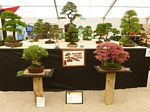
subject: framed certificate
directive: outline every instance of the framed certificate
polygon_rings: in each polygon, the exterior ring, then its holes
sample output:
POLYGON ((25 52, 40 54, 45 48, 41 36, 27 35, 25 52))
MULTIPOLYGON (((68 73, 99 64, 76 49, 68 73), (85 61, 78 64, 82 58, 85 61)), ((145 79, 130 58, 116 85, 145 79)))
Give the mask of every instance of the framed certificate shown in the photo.
POLYGON ((62 63, 63 67, 78 66, 84 66, 85 64, 85 50, 83 49, 63 49, 62 52, 62 63))
POLYGON ((83 104, 83 92, 81 91, 67 91, 66 94, 66 104, 83 104))

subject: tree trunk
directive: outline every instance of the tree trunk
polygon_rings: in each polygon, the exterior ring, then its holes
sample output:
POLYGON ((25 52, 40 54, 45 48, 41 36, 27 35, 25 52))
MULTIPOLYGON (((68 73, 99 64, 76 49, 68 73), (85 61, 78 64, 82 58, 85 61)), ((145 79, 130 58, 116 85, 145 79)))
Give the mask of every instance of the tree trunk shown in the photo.
POLYGON ((13 30, 13 39, 15 43, 16 41, 15 30, 14 32, 13 30))

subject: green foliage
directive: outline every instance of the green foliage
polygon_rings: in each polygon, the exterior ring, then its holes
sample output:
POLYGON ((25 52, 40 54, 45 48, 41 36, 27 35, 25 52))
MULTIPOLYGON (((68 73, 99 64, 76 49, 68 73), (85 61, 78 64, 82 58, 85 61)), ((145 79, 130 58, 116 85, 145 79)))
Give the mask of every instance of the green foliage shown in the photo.
POLYGON ((78 30, 75 26, 71 24, 68 29, 66 33, 65 32, 65 36, 69 38, 70 39, 70 43, 73 44, 77 41, 75 40, 78 40, 78 30))
POLYGON ((130 32, 139 33, 140 33, 141 28, 139 23, 139 19, 137 17, 137 13, 133 10, 128 10, 128 12, 127 10, 121 20, 121 25, 120 26, 122 29, 121 33, 126 36, 128 36, 130 32))
POLYGON ((5 39, 5 42, 12 43, 14 42, 14 39, 12 35, 8 35, 5 39))
POLYGON ((119 41, 120 40, 122 36, 110 36, 110 39, 115 41, 119 41))
POLYGON ((41 32, 39 32, 40 39, 41 38, 49 38, 49 35, 48 34, 50 30, 51 26, 49 22, 45 22, 41 24, 40 29, 41 27, 41 32))
POLYGON ((22 70, 21 70, 17 72, 17 75, 18 77, 23 76, 24 71, 22 70))
POLYGON ((82 33, 83 35, 83 39, 86 39, 91 40, 92 34, 92 27, 90 26, 86 26, 83 31, 82 33))
POLYGON ((67 16, 68 19, 70 19, 70 23, 73 24, 73 22, 76 18, 81 16, 81 15, 77 13, 77 6, 72 2, 67 2, 67 3, 63 8, 61 14, 67 16))
POLYGON ((36 35, 38 38, 43 31, 43 23, 44 25, 43 19, 38 19, 38 21, 34 24, 32 33, 36 35))
POLYGON ((2 30, 7 31, 13 32, 13 37, 16 42, 15 33, 16 32, 22 33, 22 30, 16 27, 19 26, 26 27, 26 23, 21 21, 21 17, 14 13, 9 11, 5 11, 1 13, 3 14, 0 15, 0 18, 5 19, 5 22, 2 28, 2 30))
POLYGON ((135 44, 132 40, 125 36, 122 36, 120 40, 119 41, 121 45, 129 47, 127 46, 131 47, 129 46, 135 46, 135 44))
POLYGON ((58 25, 52 25, 52 27, 51 31, 53 35, 53 38, 58 39, 59 39, 59 37, 61 32, 58 25))
POLYGON ((94 36, 99 36, 99 40, 104 36, 106 35, 106 40, 109 33, 110 32, 112 31, 112 24, 110 23, 99 23, 101 24, 97 24, 96 30, 94 32, 97 34, 94 36))
POLYGON ((48 51, 45 49, 37 45, 33 45, 31 46, 30 46, 27 48, 23 50, 22 58, 26 60, 32 60, 32 64, 39 65, 41 65, 40 61, 39 63, 38 61, 43 57, 47 57, 48 55, 48 51))
POLYGON ((112 28, 112 32, 114 35, 115 37, 115 35, 120 33, 119 29, 118 31, 117 28, 112 28))

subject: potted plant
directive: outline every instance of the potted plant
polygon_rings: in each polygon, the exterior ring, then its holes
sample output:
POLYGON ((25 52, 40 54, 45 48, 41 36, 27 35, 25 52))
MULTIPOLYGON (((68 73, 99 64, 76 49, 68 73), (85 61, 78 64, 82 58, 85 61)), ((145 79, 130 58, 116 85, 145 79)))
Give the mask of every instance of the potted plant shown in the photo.
POLYGON ((121 69, 121 64, 126 61, 128 61, 126 60, 130 57, 129 56, 128 52, 124 51, 122 47, 115 43, 109 42, 104 42, 99 44, 98 44, 95 51, 93 52, 96 54, 95 58, 102 63, 100 64, 102 65, 100 65, 102 69, 109 70, 116 70, 121 69))
POLYGON ((120 26, 122 30, 121 31, 122 35, 126 36, 127 38, 132 39, 132 41, 136 42, 136 38, 139 37, 136 35, 140 34, 141 28, 141 24, 140 26, 139 19, 137 17, 137 13, 133 10, 128 10, 128 12, 127 10, 121 20, 121 25, 120 26))
POLYGON ((82 33, 83 35, 83 40, 91 40, 92 34, 92 27, 90 26, 86 26, 83 31, 82 33))
MULTIPOLYGON (((65 31, 66 33, 68 29, 71 24, 74 25, 76 24, 73 23, 74 21, 77 17, 81 17, 81 14, 77 13, 77 6, 72 2, 67 2, 63 7, 61 14, 66 16, 70 21, 70 23, 65 25, 65 31)), ((65 41, 70 42, 70 41, 69 37, 66 37, 65 41)))
POLYGON ((118 34, 121 32, 116 28, 112 28, 112 32, 114 34, 111 36, 110 37, 111 40, 119 41, 121 37, 122 36, 118 36, 118 34))
POLYGON ((39 73, 43 72, 44 66, 41 65, 40 59, 44 57, 47 57, 48 55, 48 51, 45 49, 37 45, 33 45, 31 46, 30 46, 27 48, 23 50, 22 58, 26 60, 31 60, 32 64, 32 65, 28 67, 28 71, 31 73, 39 73))
POLYGON ((55 41, 50 40, 53 39, 58 40, 61 32, 58 25, 56 24, 54 25, 50 25, 49 28, 49 33, 48 34, 49 40, 44 43, 48 44, 51 43, 55 43, 55 41))
POLYGON ((97 24, 96 29, 94 32, 97 33, 93 36, 97 37, 95 36, 99 36, 99 40, 95 42, 97 43, 97 44, 102 42, 101 39, 103 39, 103 36, 106 35, 105 28, 105 24, 101 23, 99 24, 97 24))
POLYGON ((66 46, 69 47, 77 47, 76 41, 78 38, 78 30, 74 25, 70 25, 69 28, 65 34, 65 36, 69 37, 70 41, 70 43, 66 46))
POLYGON ((32 34, 35 36, 33 37, 35 41, 38 41, 39 38, 43 38, 41 34, 42 34, 43 28, 43 23, 44 25, 43 19, 38 19, 37 21, 33 26, 32 34))
POLYGON ((127 36, 122 36, 120 40, 119 39, 119 44, 124 46, 125 47, 134 47, 135 45, 135 44, 131 39, 126 37, 127 36))
POLYGON ((22 46, 22 43, 18 42, 16 39, 16 32, 22 33, 22 30, 16 27, 19 26, 26 27, 26 26, 25 22, 21 21, 21 17, 14 13, 9 11, 4 11, 0 16, 0 18, 5 19, 5 22, 3 26, 2 25, 2 30, 7 31, 13 32, 13 41, 10 42, 12 43, 5 42, 5 45, 9 47, 18 47, 22 46))

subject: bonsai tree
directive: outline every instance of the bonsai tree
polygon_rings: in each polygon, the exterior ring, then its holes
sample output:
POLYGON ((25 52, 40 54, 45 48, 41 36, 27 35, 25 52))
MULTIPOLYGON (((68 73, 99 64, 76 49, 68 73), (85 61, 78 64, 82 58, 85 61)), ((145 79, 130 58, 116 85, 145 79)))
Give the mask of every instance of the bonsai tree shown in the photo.
POLYGON ((96 54, 95 58, 102 63, 100 64, 102 65, 100 65, 102 69, 108 70, 112 70, 121 69, 121 64, 126 61, 127 61, 129 57, 129 53, 126 51, 124 51, 124 49, 122 47, 115 43, 109 42, 104 42, 99 44, 98 44, 95 51, 93 52, 96 54))
POLYGON ((58 40, 61 32, 58 25, 57 24, 55 25, 50 25, 49 28, 49 33, 48 34, 49 40, 44 43, 56 43, 50 39, 53 39, 58 40))
POLYGON ((101 42, 101 38, 102 39, 105 34, 106 36, 105 28, 105 24, 101 23, 99 25, 98 23, 95 31, 93 32, 97 33, 93 36, 99 36, 99 41, 97 41, 97 43, 101 42))
POLYGON ((21 17, 14 13, 9 11, 5 11, 1 13, 3 14, 0 15, 0 18, 5 19, 5 22, 3 26, 2 25, 2 30, 7 31, 13 32, 13 42, 16 43, 17 43, 16 38, 16 34, 15 33, 17 32, 22 33, 22 30, 16 27, 19 26, 26 27, 26 23, 21 21, 21 17))
POLYGON ((44 67, 41 65, 40 59, 44 57, 47 57, 48 55, 48 54, 47 50, 37 45, 33 45, 31 46, 30 46, 27 48, 23 50, 22 58, 26 60, 31 60, 32 64, 32 65, 28 67, 29 72, 33 73, 37 73, 38 71, 38 73, 43 72, 44 67))
POLYGON ((75 26, 71 24, 69 27, 68 31, 65 33, 65 37, 66 36, 70 39, 70 43, 68 45, 68 47, 74 46, 72 47, 77 47, 77 44, 75 42, 77 41, 78 37, 78 30, 75 26))
POLYGON ((70 24, 73 24, 73 22, 76 18, 81 16, 81 15, 77 13, 77 6, 72 2, 67 2, 67 3, 63 8, 61 14, 67 16, 67 17, 70 21, 70 24))
POLYGON ((105 39, 106 41, 110 39, 106 38, 108 37, 109 32, 112 32, 112 24, 110 23, 104 23, 104 28, 106 35, 105 39))
POLYGON ((41 35, 43 31, 43 26, 44 22, 43 24, 43 19, 38 19, 38 21, 34 24, 32 32, 35 36, 35 38, 38 38, 36 39, 41 38, 41 35))
POLYGON ((132 40, 125 36, 122 36, 120 40, 119 39, 119 44, 124 46, 125 47, 134 47, 135 45, 135 44, 132 40))
POLYGON ((86 26, 83 31, 82 33, 83 35, 83 40, 91 40, 92 34, 92 27, 90 26, 86 26))
POLYGON ((118 34, 121 32, 116 28, 112 28, 113 37, 112 35, 110 38, 112 40, 119 41, 121 37, 122 36, 118 36, 118 34))
POLYGON ((41 25, 42 30, 41 28, 41 35, 40 33, 41 38, 50 38, 48 36, 49 30, 51 26, 49 22, 44 22, 43 25, 41 25))
POLYGON ((112 32, 114 37, 121 32, 118 30, 116 29, 118 28, 112 28, 112 32))
POLYGON ((141 28, 139 23, 139 19, 137 17, 137 13, 133 10, 128 10, 128 12, 127 10, 121 20, 121 24, 120 27, 122 28, 121 33, 124 35, 129 37, 129 35, 132 31, 133 32, 137 34, 140 33, 141 28))
MULTIPOLYGON (((65 25, 65 31, 66 33, 69 27, 71 23, 72 24, 76 25, 73 23, 76 18, 81 16, 81 14, 77 13, 77 6, 72 2, 67 2, 65 6, 63 8, 61 14, 66 16, 70 21, 70 23, 65 25)), ((65 40, 66 42, 70 42, 70 39, 69 38, 65 36, 66 37, 65 40)), ((78 39, 77 38, 77 40, 78 40, 78 39)))

